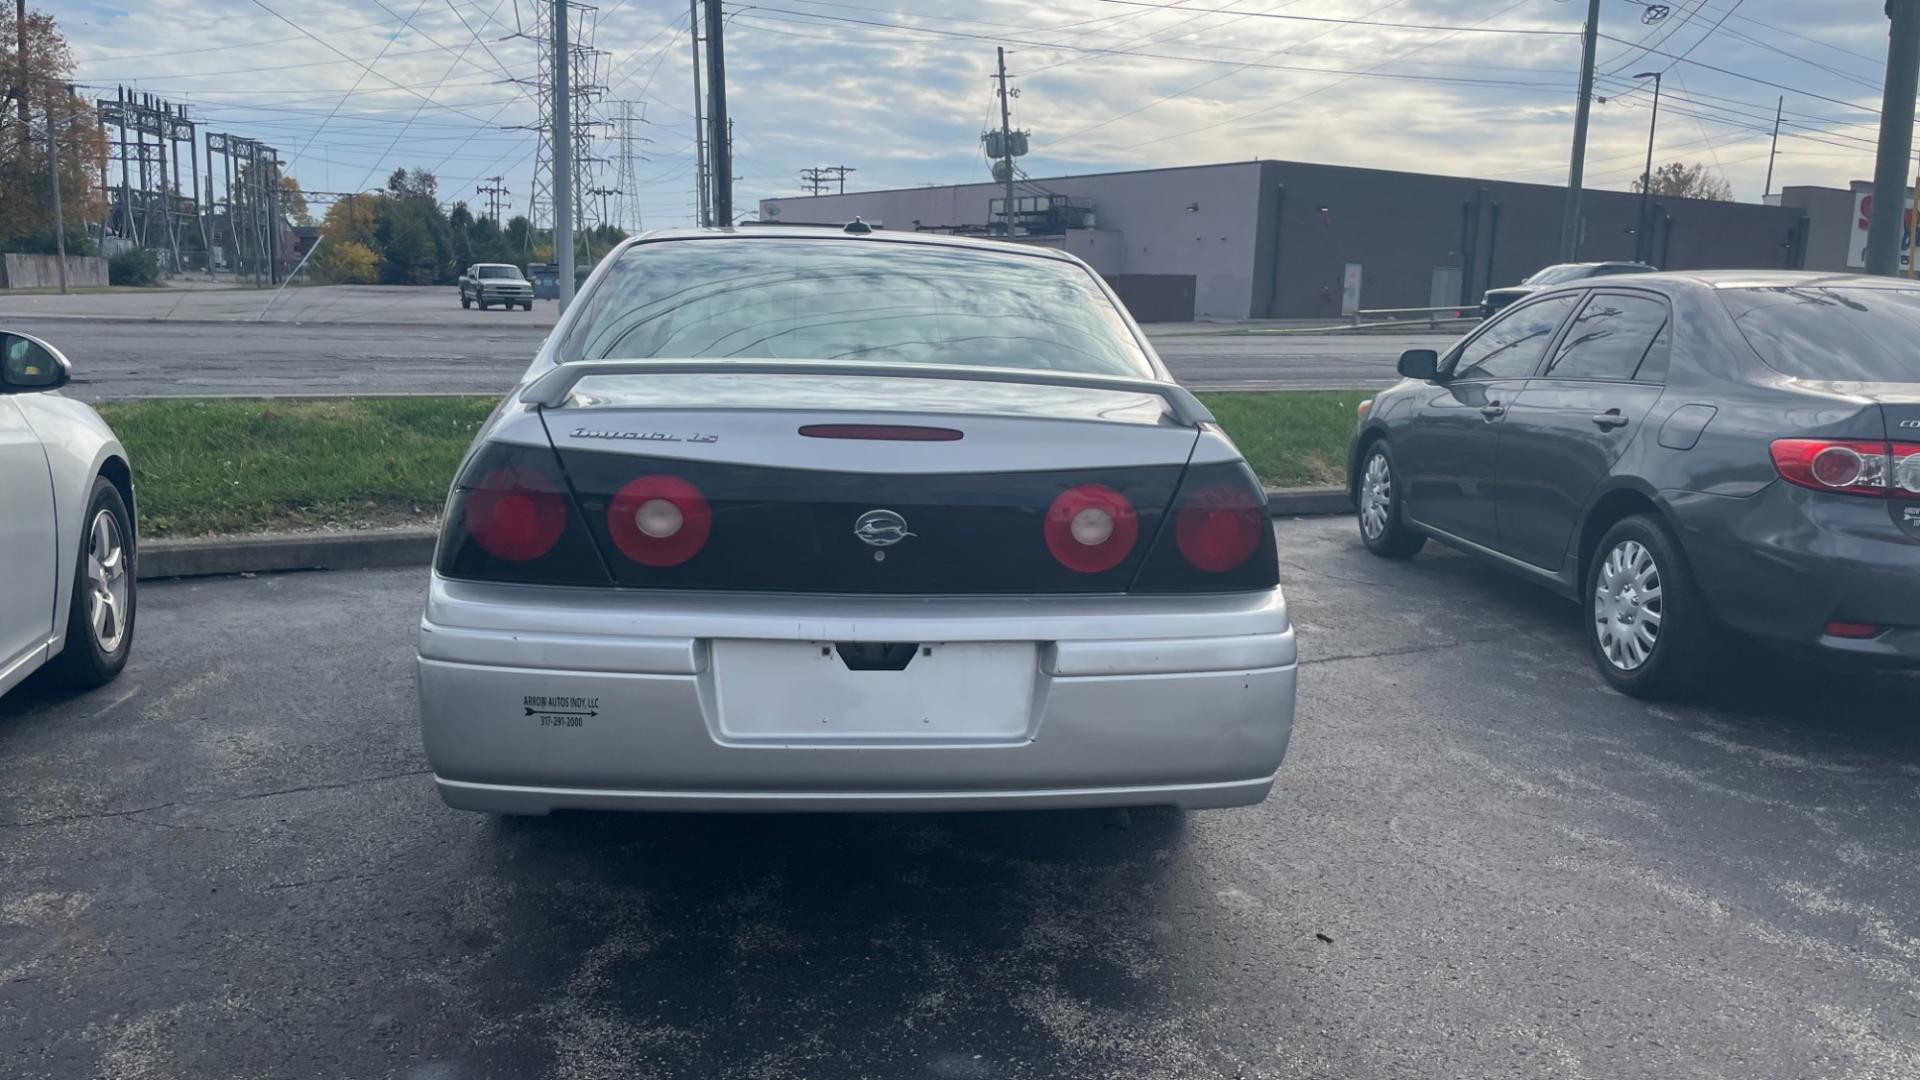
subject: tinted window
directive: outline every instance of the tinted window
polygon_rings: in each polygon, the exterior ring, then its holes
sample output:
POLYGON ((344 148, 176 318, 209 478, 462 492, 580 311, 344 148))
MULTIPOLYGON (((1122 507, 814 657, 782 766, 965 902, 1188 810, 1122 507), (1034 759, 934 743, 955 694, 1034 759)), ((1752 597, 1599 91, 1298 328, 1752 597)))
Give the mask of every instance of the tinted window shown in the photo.
POLYGON ((1920 382, 1920 288, 1784 287, 1722 290, 1719 295, 1749 343, 1768 365, 1783 374, 1803 379, 1920 382))
POLYGON ((1572 379, 1632 380, 1669 318, 1666 303, 1653 297, 1601 293, 1593 296, 1573 321, 1547 374, 1572 379))
POLYGON ((587 307, 561 350, 566 359, 743 357, 997 366, 1148 376, 1152 367, 1119 314, 1087 270, 1054 259, 951 247, 878 241, 763 237, 655 242, 629 248, 585 301, 587 307))
POLYGON ((1453 370, 1454 379, 1526 377, 1533 372, 1557 328, 1571 310, 1578 297, 1570 295, 1557 297, 1511 309, 1497 318, 1462 348, 1453 370))
POLYGON ((517 268, 509 266, 483 266, 477 267, 477 276, 481 278, 496 279, 518 279, 522 276, 517 268))

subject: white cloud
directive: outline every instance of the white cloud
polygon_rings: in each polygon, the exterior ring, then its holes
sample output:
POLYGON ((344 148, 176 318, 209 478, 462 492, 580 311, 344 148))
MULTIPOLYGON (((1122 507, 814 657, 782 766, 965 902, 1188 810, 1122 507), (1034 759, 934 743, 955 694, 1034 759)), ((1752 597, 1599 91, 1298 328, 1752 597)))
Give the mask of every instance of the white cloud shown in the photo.
MULTIPOLYGON (((1033 175, 1269 157, 1562 183, 1566 174, 1578 37, 1443 32, 1258 17, 1247 13, 1576 32, 1585 5, 1544 0, 1165 0, 1172 8, 1144 8, 1102 0, 1058 0, 1045 6, 1011 0, 758 0, 729 7, 730 111, 736 122, 737 207, 798 190, 797 171, 811 165, 850 164, 853 188, 978 181, 988 175, 975 140, 990 118, 994 45, 1005 44, 1019 89, 1015 123, 1034 131, 1033 175)), ((75 47, 79 79, 97 92, 124 81, 187 103, 207 126, 273 142, 311 190, 349 190, 376 183, 395 166, 436 166, 445 197, 469 197, 482 177, 505 174, 515 210, 525 209, 532 162, 532 93, 535 47, 515 30, 537 30, 534 0, 144 0, 140 4, 58 0, 50 5, 75 47)), ((1860 7, 1840 26, 1823 10, 1787 0, 1748 0, 1723 21, 1732 0, 1677 0, 1665 27, 1641 26, 1629 2, 1604 4, 1602 33, 1692 60, 1683 64, 1610 40, 1601 42, 1601 81, 1587 163, 1590 184, 1623 188, 1639 170, 1649 112, 1626 74, 1669 65, 1655 158, 1697 160, 1719 168, 1745 200, 1760 194, 1776 88, 1699 66, 1705 64, 1792 87, 1774 184, 1842 184, 1870 173, 1884 23, 1878 8, 1860 7)), ((678 0, 599 0, 597 77, 610 97, 644 100, 652 138, 637 169, 649 225, 691 221, 691 78, 686 6, 678 0)), ((610 186, 613 163, 597 165, 610 186)))

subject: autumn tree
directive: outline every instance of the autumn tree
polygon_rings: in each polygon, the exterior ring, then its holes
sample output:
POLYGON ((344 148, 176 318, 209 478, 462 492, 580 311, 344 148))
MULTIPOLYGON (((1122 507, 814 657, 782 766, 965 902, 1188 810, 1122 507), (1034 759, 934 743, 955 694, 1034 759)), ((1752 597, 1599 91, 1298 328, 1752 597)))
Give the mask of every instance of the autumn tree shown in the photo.
MULTIPOLYGON (((1732 187, 1723 177, 1699 163, 1670 162, 1654 169, 1648 189, 1652 195, 1669 197, 1724 201, 1732 201, 1732 187)), ((1641 179, 1633 181, 1632 190, 1638 193, 1642 187, 1641 179)))
POLYGON ((23 64, 19 49, 20 29, 12 3, 0 8, 0 69, 7 92, 4 114, 0 114, 0 223, 0 251, 53 252, 52 189, 47 160, 49 131, 57 143, 60 162, 60 184, 69 255, 92 251, 85 223, 99 220, 106 211, 97 181, 106 160, 106 144, 92 108, 67 87, 73 72, 72 52, 50 13, 29 11, 25 21, 26 50, 23 64))

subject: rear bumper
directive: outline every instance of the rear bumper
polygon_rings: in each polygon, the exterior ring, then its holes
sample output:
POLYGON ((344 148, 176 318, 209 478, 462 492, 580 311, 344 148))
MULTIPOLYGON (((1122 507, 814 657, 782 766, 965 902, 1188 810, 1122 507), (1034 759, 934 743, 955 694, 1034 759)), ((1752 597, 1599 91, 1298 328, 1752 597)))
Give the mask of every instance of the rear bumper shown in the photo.
MULTIPOLYGON (((434 578, 422 628, 418 676, 423 738, 439 790, 450 807, 498 812, 541 813, 560 808, 687 810, 963 810, 1168 804, 1191 808, 1248 805, 1264 799, 1285 754, 1294 713, 1296 658, 1293 636, 1279 592, 1191 598, 1074 597, 1046 599, 678 595, 470 584, 434 578), (740 737, 738 731, 763 726, 720 711, 714 641, 824 642, 871 641, 1034 643, 1033 691, 1007 723, 982 726, 1002 733, 986 737, 740 737), (522 704, 531 697, 566 701, 578 714, 547 727, 522 704)), ((791 697, 804 702, 808 687, 795 684, 791 697)))
POLYGON ((1750 498, 1732 498, 1676 492, 1665 493, 1680 525, 1684 547, 1709 607, 1726 624, 1773 644, 1834 661, 1893 667, 1920 667, 1920 538, 1897 522, 1904 504, 1813 492, 1778 481, 1750 498), (1824 632, 1834 620, 1873 624, 1887 628, 1867 639, 1840 638, 1824 632))

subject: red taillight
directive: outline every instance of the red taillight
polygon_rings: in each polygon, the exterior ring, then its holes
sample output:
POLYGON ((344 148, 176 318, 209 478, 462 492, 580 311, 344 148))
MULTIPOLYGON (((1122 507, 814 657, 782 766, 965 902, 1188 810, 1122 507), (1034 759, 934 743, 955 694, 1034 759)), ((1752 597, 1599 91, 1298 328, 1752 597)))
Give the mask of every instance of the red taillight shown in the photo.
POLYGON ((1788 482, 1814 490, 1873 497, 1920 498, 1920 444, 1852 440, 1805 439, 1781 439, 1770 444, 1771 457, 1779 475, 1788 482))
POLYGON ((482 549, 496 558, 514 562, 527 562, 547 554, 561 538, 566 526, 566 501, 555 479, 536 470, 517 466, 502 466, 487 473, 467 494, 463 519, 467 532, 482 549))
POLYGON ((1176 511, 1175 529, 1178 549, 1190 565, 1202 571, 1220 573, 1237 569, 1253 554, 1267 525, 1263 510, 1240 485, 1217 482, 1201 488, 1182 500, 1176 511))
POLYGON ((1831 621, 1824 627, 1825 633, 1830 636, 1849 639, 1864 639, 1871 638, 1879 634, 1882 628, 1878 625, 1843 621, 1831 621))
POLYGON ((614 496, 607 511, 608 532, 615 546, 628 558, 647 567, 671 567, 690 560, 703 547, 711 531, 711 510, 705 498, 691 483, 674 476, 659 474, 640 477, 624 485, 614 496))
POLYGON ((1061 493, 1050 506, 1044 522, 1044 535, 1048 549, 1063 566, 1078 573, 1098 573, 1111 569, 1124 561, 1132 550, 1138 534, 1138 521, 1133 506, 1117 491, 1104 485, 1084 484, 1061 493))
POLYGON ((799 433, 804 437, 858 440, 897 441, 957 441, 963 438, 963 432, 953 429, 922 426, 888 425, 807 425, 799 428, 799 433))

